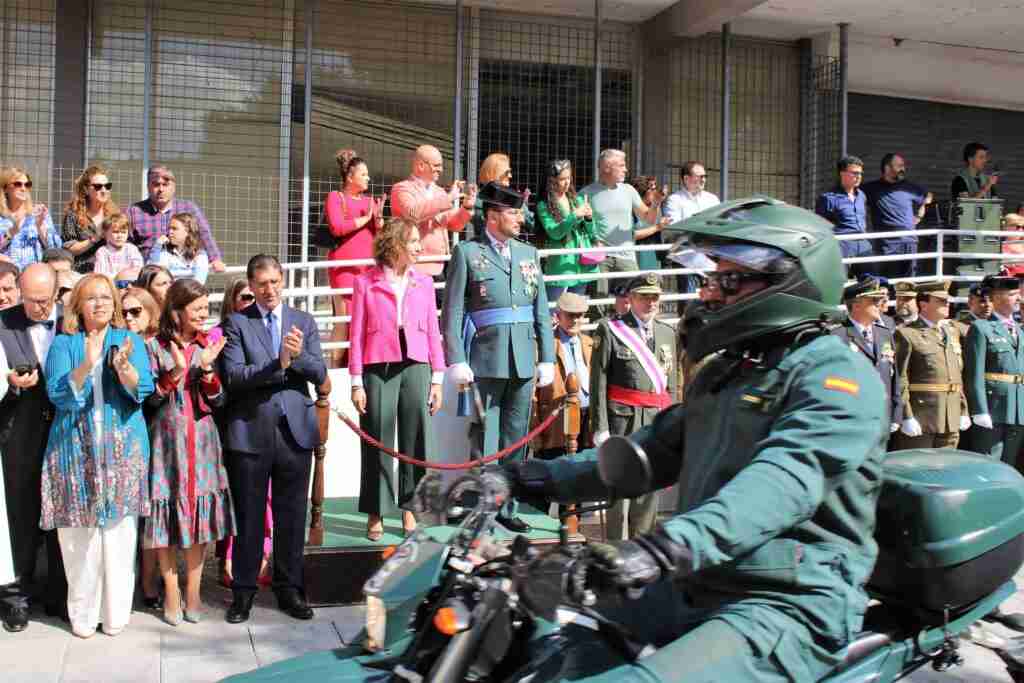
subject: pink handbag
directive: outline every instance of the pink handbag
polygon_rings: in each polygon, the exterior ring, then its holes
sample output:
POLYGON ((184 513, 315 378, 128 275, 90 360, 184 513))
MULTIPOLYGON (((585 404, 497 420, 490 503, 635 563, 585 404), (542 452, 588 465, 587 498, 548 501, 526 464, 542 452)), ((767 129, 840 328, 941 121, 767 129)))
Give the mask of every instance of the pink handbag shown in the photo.
POLYGON ((606 259, 606 252, 602 250, 597 250, 580 254, 579 261, 581 265, 589 266, 596 265, 602 262, 606 259))

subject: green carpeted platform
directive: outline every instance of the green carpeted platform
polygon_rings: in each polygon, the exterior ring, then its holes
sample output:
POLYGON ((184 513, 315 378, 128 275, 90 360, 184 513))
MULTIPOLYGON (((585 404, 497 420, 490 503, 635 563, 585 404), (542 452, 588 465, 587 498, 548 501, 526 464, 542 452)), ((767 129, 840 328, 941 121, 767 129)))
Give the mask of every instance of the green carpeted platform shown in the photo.
MULTIPOLYGON (((401 516, 384 517, 384 535, 380 541, 372 542, 366 538, 366 515, 357 511, 358 503, 357 498, 325 498, 323 508, 324 542, 322 547, 357 548, 382 548, 400 543, 404 538, 401 516)), ((533 528, 526 534, 530 539, 538 541, 556 539, 558 534, 558 520, 522 503, 519 508, 519 516, 533 528)), ((444 528, 438 528, 438 536, 446 536, 444 528)), ((508 532, 507 536, 510 540, 514 536, 508 532)))

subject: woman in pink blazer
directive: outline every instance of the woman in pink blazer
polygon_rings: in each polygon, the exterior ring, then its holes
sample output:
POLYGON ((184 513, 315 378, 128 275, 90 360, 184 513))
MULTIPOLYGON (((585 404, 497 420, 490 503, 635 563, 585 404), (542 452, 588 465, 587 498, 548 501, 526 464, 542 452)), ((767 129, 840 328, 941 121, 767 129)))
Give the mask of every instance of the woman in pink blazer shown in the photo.
MULTIPOLYGON (((417 224, 401 219, 390 219, 374 237, 373 256, 377 264, 354 278, 350 335, 349 370, 352 382, 352 400, 359 413, 361 428, 385 444, 394 444, 396 425, 398 450, 422 460, 431 446, 430 417, 441 407, 443 374, 445 367, 432 277, 417 272, 412 266, 422 250, 417 224)), ((425 470, 403 463, 398 465, 398 489, 393 485, 391 457, 363 442, 359 511, 367 514, 367 538, 377 542, 383 535, 383 517, 403 509, 403 529, 409 534, 416 526, 415 516, 409 508, 414 490, 425 470)))

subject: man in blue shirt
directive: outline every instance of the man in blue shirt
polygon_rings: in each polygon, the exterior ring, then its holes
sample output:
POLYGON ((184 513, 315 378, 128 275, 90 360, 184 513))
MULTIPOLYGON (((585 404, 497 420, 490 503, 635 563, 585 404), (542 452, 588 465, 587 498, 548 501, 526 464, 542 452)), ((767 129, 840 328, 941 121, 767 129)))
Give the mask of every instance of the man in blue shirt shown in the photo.
MULTIPOLYGON (((881 160, 881 179, 864 184, 862 189, 867 198, 872 224, 871 232, 883 232, 906 231, 906 236, 886 238, 878 241, 878 250, 881 256, 917 254, 917 237, 912 233, 923 216, 925 208, 932 200, 932 195, 923 188, 905 180, 906 164, 903 157, 894 153, 887 153, 881 160)), ((880 273, 889 278, 913 277, 916 271, 916 260, 904 260, 884 262, 879 266, 880 273)))
MULTIPOLYGON (((859 189, 863 176, 863 161, 856 156, 844 156, 836 163, 840 181, 834 188, 821 194, 817 199, 815 209, 816 213, 832 223, 834 235, 862 234, 866 233, 866 195, 859 189)), ((842 258, 873 256, 873 251, 870 241, 861 239, 839 241, 842 258)), ((847 266, 848 277, 856 279, 874 269, 870 263, 854 263, 847 266)))

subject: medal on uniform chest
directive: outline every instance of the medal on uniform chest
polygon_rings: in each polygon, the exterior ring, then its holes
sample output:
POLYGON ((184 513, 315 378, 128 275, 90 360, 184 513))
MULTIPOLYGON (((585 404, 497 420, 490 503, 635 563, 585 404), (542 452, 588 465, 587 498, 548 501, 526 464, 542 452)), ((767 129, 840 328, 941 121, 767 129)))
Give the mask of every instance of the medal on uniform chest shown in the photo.
POLYGON ((479 286, 479 296, 482 298, 486 298, 488 294, 487 287, 485 283, 481 282, 479 286))
POLYGON ((478 253, 477 255, 470 263, 471 268, 475 271, 480 272, 486 269, 487 265, 487 261, 482 253, 478 253))
POLYGON ((894 350, 891 344, 887 342, 883 347, 881 352, 881 356, 883 360, 893 363, 895 358, 894 350))
POLYGON ((531 260, 524 260, 519 263, 520 272, 525 285, 524 290, 528 298, 533 299, 537 293, 537 267, 535 261, 531 260))
POLYGON ((848 345, 850 350, 855 352, 859 352, 860 350, 856 343, 855 342, 851 340, 848 345))
POLYGON ((671 372, 672 364, 672 359, 671 346, 668 344, 663 344, 658 347, 658 358, 659 364, 667 375, 671 372))

